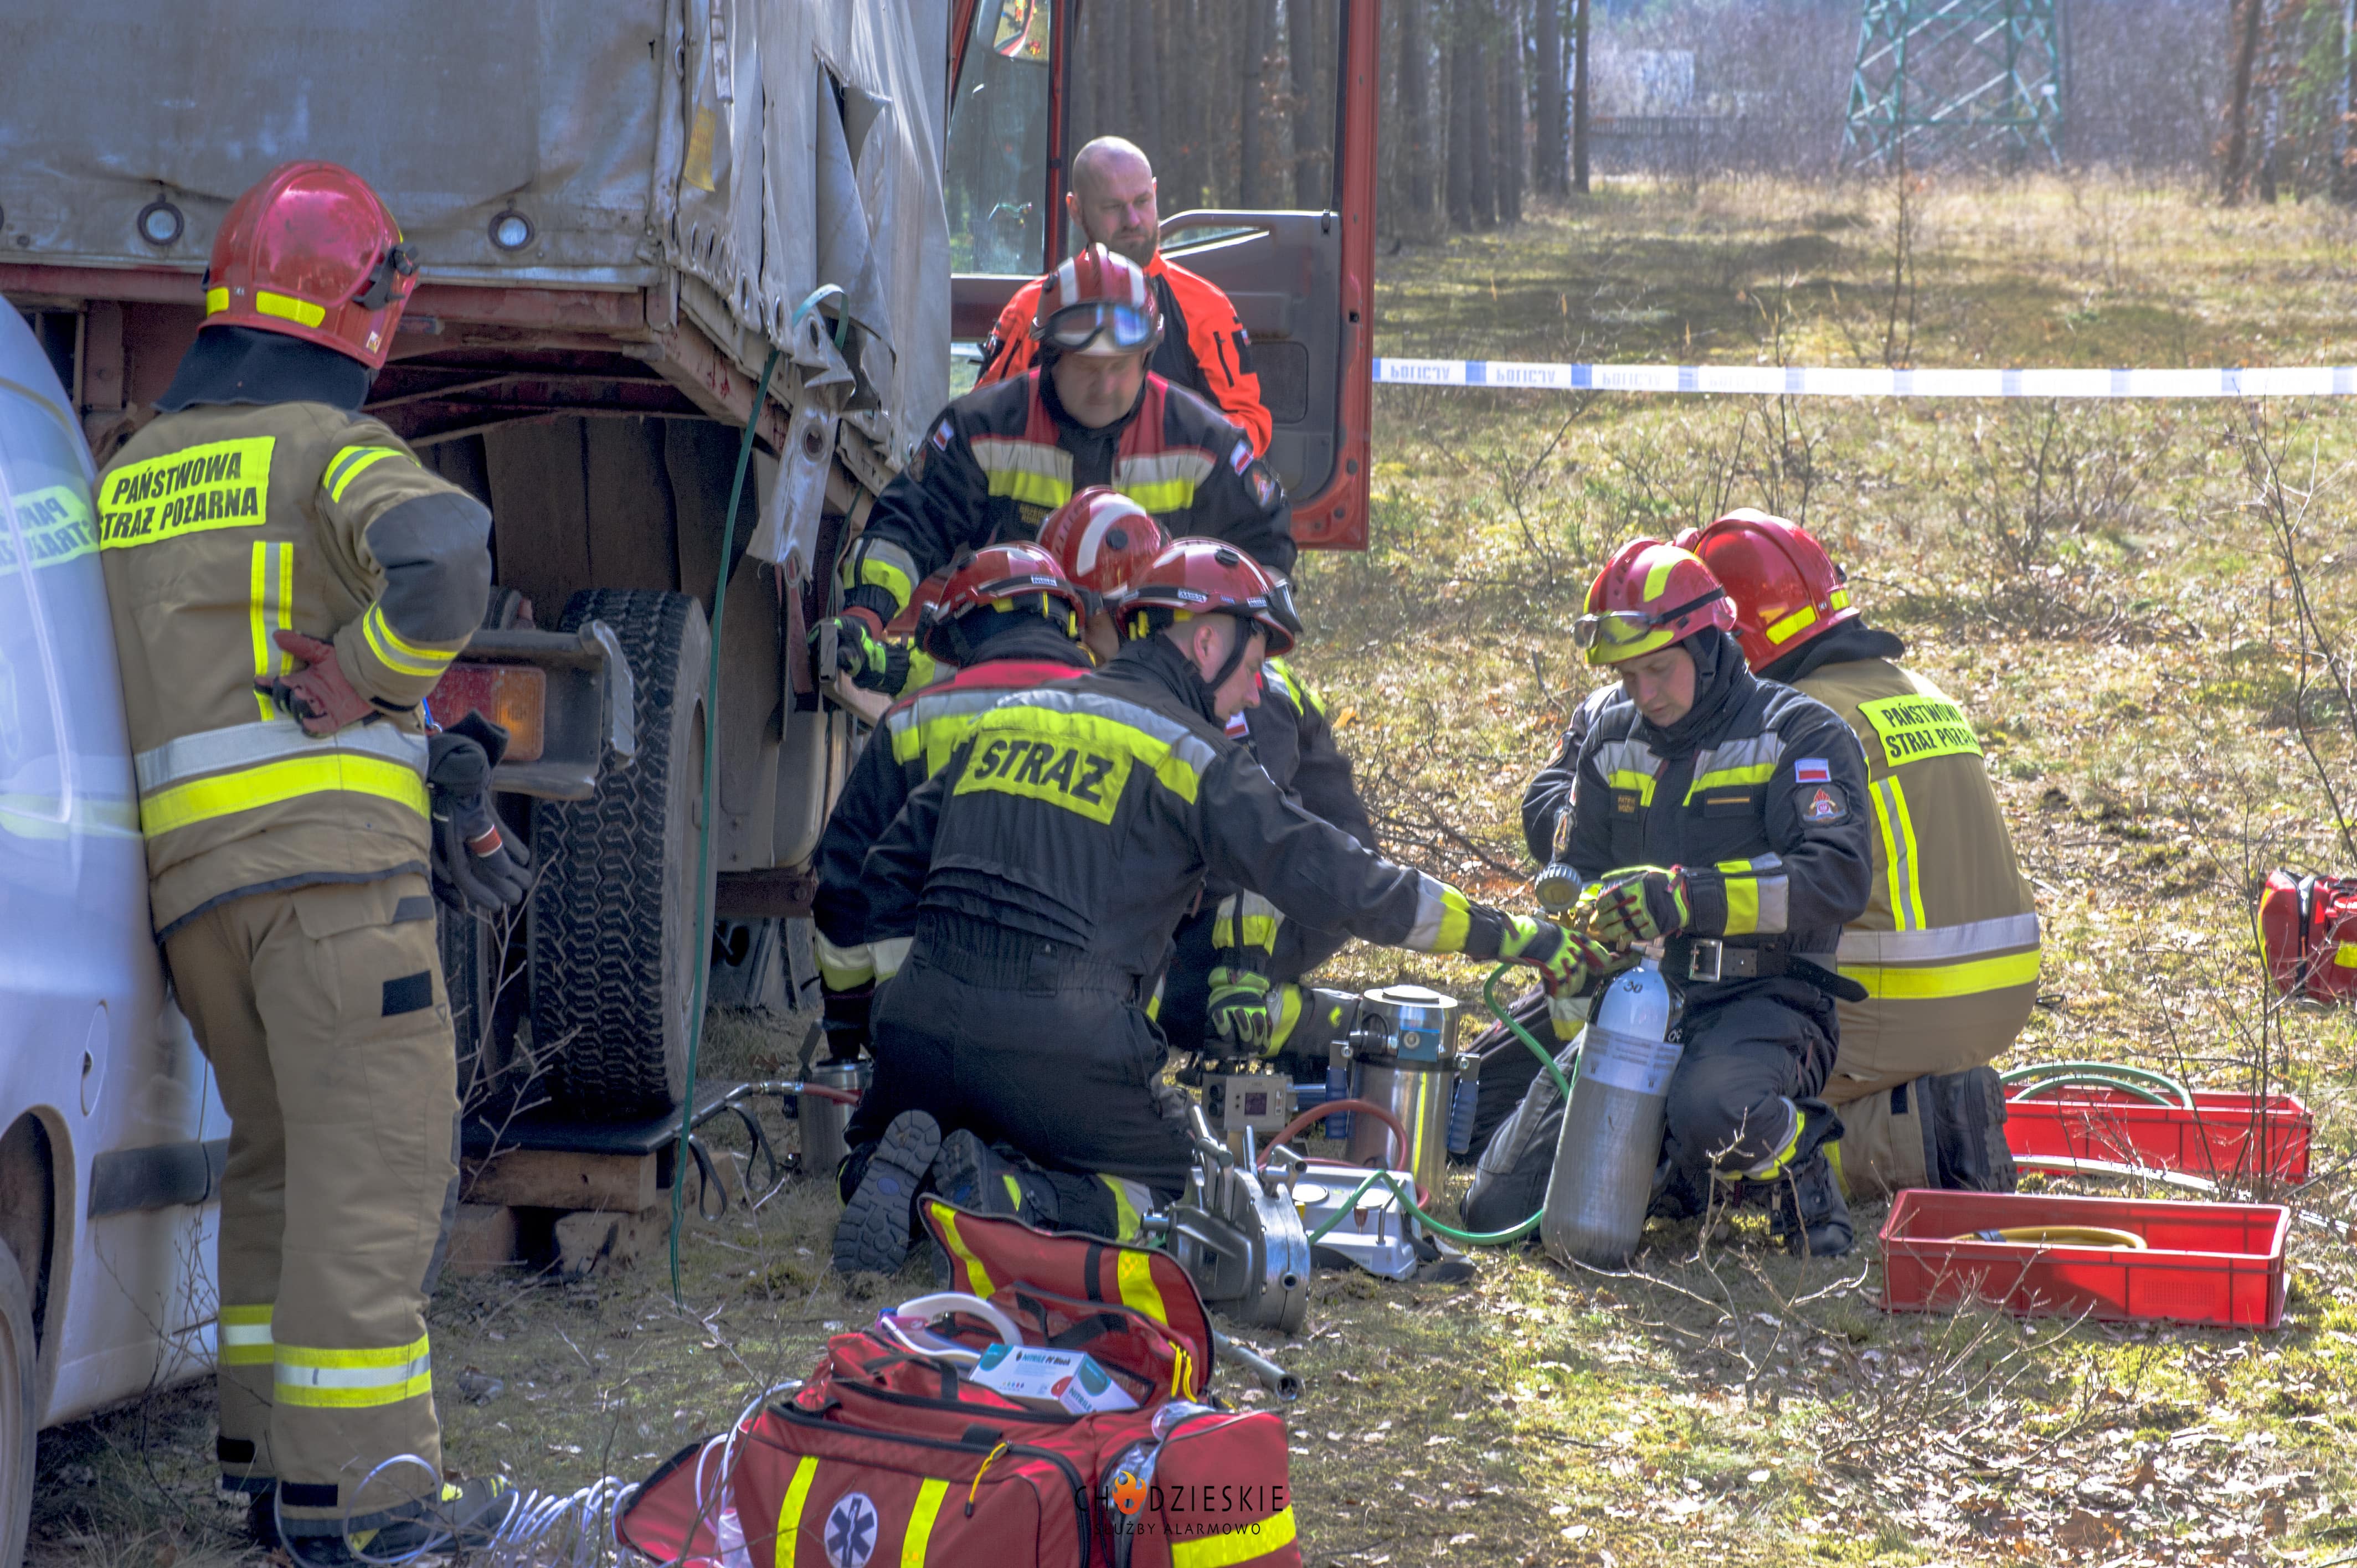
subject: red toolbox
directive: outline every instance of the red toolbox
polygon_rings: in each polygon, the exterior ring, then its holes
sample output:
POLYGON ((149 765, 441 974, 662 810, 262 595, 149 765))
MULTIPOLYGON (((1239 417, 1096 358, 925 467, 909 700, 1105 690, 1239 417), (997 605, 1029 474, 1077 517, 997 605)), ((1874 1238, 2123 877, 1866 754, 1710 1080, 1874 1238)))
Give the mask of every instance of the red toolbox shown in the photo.
POLYGON ((2008 1098, 2006 1133, 2008 1146, 2016 1155, 2057 1155, 2156 1167, 2211 1178, 2266 1174, 2298 1184, 2309 1179, 2313 1116, 2297 1097, 2286 1094, 2260 1097, 2227 1092, 2193 1091, 2191 1108, 2155 1103, 2134 1095, 2096 1088, 2072 1088, 2033 1096, 2008 1098))
POLYGON ((1883 1305, 1887 1310, 1943 1310, 1977 1299, 2021 1314, 2274 1328, 2281 1320, 2287 1286, 2286 1251, 2290 1212, 2282 1206, 1908 1189, 1897 1195, 1880 1234, 1884 1255, 1883 1305), (1954 1238, 1987 1231, 2057 1225, 2130 1231, 2145 1239, 2146 1249, 1954 1238))

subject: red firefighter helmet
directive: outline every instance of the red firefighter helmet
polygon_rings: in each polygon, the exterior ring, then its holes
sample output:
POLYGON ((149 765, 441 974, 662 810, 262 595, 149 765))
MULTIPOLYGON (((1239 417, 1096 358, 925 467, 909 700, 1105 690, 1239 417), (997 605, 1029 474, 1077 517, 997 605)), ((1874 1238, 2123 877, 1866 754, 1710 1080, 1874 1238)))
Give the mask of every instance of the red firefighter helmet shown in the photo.
POLYGON ((374 370, 381 369, 390 350, 393 331, 415 282, 416 267, 392 214, 371 187, 351 171, 333 163, 314 160, 285 163, 238 198, 216 235, 205 276, 205 327, 235 325, 289 335, 344 353, 374 370))
POLYGON ((935 657, 963 663, 972 647, 961 647, 955 623, 971 613, 985 610, 1013 610, 1035 608, 1059 629, 1077 639, 1080 618, 1086 614, 1086 605, 1052 555, 1033 543, 1012 543, 986 546, 954 569, 942 587, 940 599, 920 614, 916 633, 920 648, 935 657))
POLYGON ((1135 263, 1096 243, 1063 263, 1043 279, 1030 335, 1044 358, 1065 353, 1093 357, 1149 353, 1161 340, 1163 323, 1149 279, 1135 263))
POLYGON ((1265 656, 1278 657, 1295 647, 1297 625, 1286 587, 1235 545, 1207 539, 1179 539, 1168 546, 1132 582, 1116 607, 1128 637, 1147 635, 1180 617, 1226 614, 1257 626, 1266 633, 1265 656))
POLYGON ((1849 602, 1843 574, 1807 531, 1784 519, 1745 507, 1727 513, 1700 530, 1680 534, 1677 543, 1695 552, 1726 589, 1735 609, 1735 633, 1753 671, 1758 671, 1860 613, 1849 602))
POLYGON ((919 583, 906 606, 885 628, 885 636, 892 638, 908 638, 914 634, 926 610, 940 602, 950 575, 949 569, 945 568, 927 576, 919 583))
POLYGON ((1038 543, 1055 557, 1071 583, 1101 602, 1125 588, 1165 550, 1167 542, 1160 527, 1140 504, 1107 486, 1085 487, 1049 514, 1040 527, 1038 543))
POLYGON ((1646 655, 1712 626, 1730 630, 1736 615, 1722 586, 1695 553, 1658 540, 1640 539, 1622 546, 1598 575, 1586 596, 1586 612, 1574 625, 1574 639, 1590 665, 1610 665, 1646 655))

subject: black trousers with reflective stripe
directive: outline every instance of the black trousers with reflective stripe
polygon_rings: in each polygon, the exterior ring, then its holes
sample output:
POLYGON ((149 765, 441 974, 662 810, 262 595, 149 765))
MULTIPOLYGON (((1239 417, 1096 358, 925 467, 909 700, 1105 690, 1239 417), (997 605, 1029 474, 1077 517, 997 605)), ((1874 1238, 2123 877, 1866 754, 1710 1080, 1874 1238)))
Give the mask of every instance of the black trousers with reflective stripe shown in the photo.
POLYGON ((1679 1020, 1684 1053, 1669 1087, 1664 1146, 1673 1162, 1697 1178, 1714 1167, 1727 1174, 1755 1165, 1777 1151, 1768 1143, 1786 1130, 1781 1100, 1807 1101, 1820 1091, 1834 1057, 1837 1030, 1833 998, 1799 981, 1782 977, 1730 987, 1714 986, 1679 1020))
POLYGON ((924 1110, 948 1133, 964 1127, 989 1143, 1008 1144, 1047 1170, 1126 1177, 1168 1196, 1184 1187, 1192 1147, 1184 1121, 1165 1118, 1157 1090, 1166 1044, 1145 1013, 1135 978, 1070 962, 1049 943, 1006 943, 1007 933, 987 930, 974 941, 920 940, 900 974, 878 987, 873 1015, 877 1076, 846 1132, 854 1149, 875 1143, 894 1116, 909 1110, 924 1110))

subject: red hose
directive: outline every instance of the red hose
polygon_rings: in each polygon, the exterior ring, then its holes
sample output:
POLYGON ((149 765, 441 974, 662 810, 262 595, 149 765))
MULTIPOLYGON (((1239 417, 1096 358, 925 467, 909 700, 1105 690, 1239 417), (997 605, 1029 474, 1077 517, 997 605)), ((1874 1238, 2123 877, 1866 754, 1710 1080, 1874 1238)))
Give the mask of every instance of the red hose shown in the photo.
POLYGON ((862 1098, 857 1093, 824 1086, 804 1083, 796 1090, 800 1094, 807 1094, 849 1105, 857 1105, 862 1098))
MULTIPOLYGON (((1411 1146, 1403 1124, 1390 1110, 1361 1099, 1347 1098, 1329 1101, 1298 1115, 1262 1147, 1257 1168, 1265 1168, 1273 1148, 1295 1136, 1312 1122, 1341 1112, 1370 1114, 1385 1125, 1396 1141, 1396 1148, 1404 1166, 1410 1163, 1411 1146)), ((1419 1182, 1415 1186, 1418 1207, 1429 1208, 1432 1203, 1427 1192, 1419 1182)))

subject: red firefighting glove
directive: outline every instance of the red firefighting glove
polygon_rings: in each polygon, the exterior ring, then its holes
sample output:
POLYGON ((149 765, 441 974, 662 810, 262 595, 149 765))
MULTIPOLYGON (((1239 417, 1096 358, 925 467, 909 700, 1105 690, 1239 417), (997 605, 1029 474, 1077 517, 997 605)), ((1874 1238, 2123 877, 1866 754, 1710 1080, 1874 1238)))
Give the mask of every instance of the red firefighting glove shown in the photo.
POLYGON ((341 669, 331 643, 283 628, 273 635, 278 648, 305 662, 306 668, 254 684, 254 689, 298 721, 307 735, 325 736, 381 712, 352 688, 341 669))
POLYGON ((819 663, 821 679, 834 673, 845 674, 863 689, 896 695, 907 685, 910 651, 906 644, 889 642, 876 634, 865 616, 847 613, 818 625, 811 633, 814 661, 819 663), (831 671, 823 666, 828 633, 834 633, 834 665, 831 671))
POLYGON ((503 824, 490 799, 490 777, 509 744, 507 731, 471 712, 457 725, 430 736, 427 779, 431 795, 433 888, 455 911, 494 915, 518 907, 529 890, 532 858, 526 847, 503 824))
POLYGON ((1555 925, 1518 915, 1504 916, 1505 929, 1499 949, 1500 959, 1531 965, 1540 971, 1542 983, 1550 995, 1580 989, 1591 977, 1606 972, 1614 962, 1611 952, 1600 943, 1568 932, 1555 925))
POLYGON ((1609 873, 1583 894, 1573 912, 1572 924, 1598 940, 1616 948, 1681 933, 1691 920, 1691 910, 1685 878, 1681 869, 1640 865, 1609 873))

